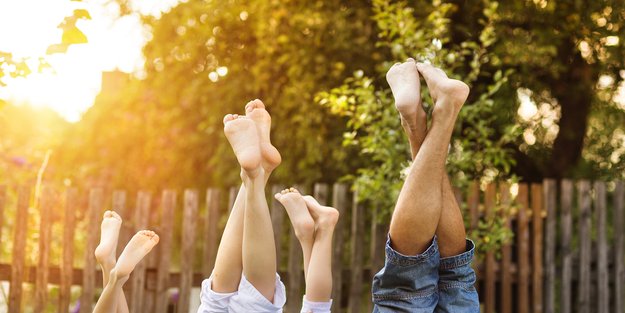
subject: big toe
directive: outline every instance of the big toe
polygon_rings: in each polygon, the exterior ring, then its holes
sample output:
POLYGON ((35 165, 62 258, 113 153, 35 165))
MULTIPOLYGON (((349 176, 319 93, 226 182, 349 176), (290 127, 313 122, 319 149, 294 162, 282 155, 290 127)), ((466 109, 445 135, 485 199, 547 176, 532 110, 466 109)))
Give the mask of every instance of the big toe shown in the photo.
POLYGON ((228 114, 224 116, 223 123, 226 124, 231 121, 232 121, 237 118, 232 114, 228 114))
POLYGON ((260 100, 258 98, 247 103, 245 107, 246 113, 250 113, 251 112, 255 109, 264 109, 265 107, 264 103, 260 100))

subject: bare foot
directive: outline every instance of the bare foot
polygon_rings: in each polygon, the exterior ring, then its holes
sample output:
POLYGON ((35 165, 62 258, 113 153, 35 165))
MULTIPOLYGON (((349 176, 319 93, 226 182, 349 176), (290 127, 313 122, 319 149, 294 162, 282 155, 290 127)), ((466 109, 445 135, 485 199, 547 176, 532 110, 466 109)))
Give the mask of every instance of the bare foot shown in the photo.
POLYGON ((410 140, 411 146, 420 147, 425 137, 426 127, 426 114, 422 106, 422 101, 420 93, 420 84, 419 73, 414 59, 410 58, 404 63, 397 63, 390 68, 386 75, 386 78, 391 88, 395 101, 395 105, 400 114, 402 125, 410 140))
POLYGON ((469 88, 464 82, 457 80, 448 78, 444 71, 429 64, 422 63, 418 63, 417 67, 419 71, 423 76, 426 81, 430 94, 435 104, 433 112, 433 119, 443 119, 454 122, 461 108, 468 96, 469 92, 469 88))
POLYGON ((265 108, 264 104, 261 100, 258 99, 251 101, 245 106, 246 116, 255 122, 259 134, 261 154, 262 158, 261 163, 266 173, 270 173, 272 171, 281 163, 281 156, 277 149, 272 145, 270 140, 271 122, 271 116, 265 108))
POLYGON ((101 237, 100 242, 94 252, 97 262, 109 270, 115 265, 116 250, 122 219, 115 211, 106 211, 103 215, 103 219, 101 225, 101 237))
POLYGON ((285 208, 292 224, 296 235, 300 241, 311 242, 313 241, 315 223, 311 215, 301 194, 294 188, 289 188, 283 190, 275 195, 275 197, 285 208))
POLYGON ((124 249, 111 273, 114 273, 117 278, 127 277, 133 271, 135 267, 152 249, 159 241, 159 236, 152 231, 144 230, 135 234, 131 239, 124 249))
POLYGON ((321 205, 314 197, 310 196, 303 196, 304 200, 315 222, 315 226, 317 230, 333 230, 339 218, 339 212, 335 208, 321 205))
POLYGON ((261 152, 259 142, 259 135, 254 121, 244 116, 243 116, 229 114, 224 117, 224 132, 233 149, 238 161, 242 168, 250 178, 254 178, 258 176, 261 163, 261 152))

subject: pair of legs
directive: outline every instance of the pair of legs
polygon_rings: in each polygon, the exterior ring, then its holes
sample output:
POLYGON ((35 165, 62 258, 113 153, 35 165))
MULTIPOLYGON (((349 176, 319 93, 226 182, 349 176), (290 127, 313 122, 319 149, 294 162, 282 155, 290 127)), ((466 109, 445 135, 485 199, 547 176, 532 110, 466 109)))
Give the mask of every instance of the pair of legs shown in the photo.
POLYGON ((274 306, 282 308, 277 302, 283 302, 282 288, 276 276, 277 264, 272 224, 265 195, 265 186, 270 174, 281 161, 281 156, 270 141, 271 117, 260 100, 254 100, 245 105, 246 116, 228 114, 224 119, 224 131, 241 167, 241 176, 243 183, 236 198, 219 245, 214 268, 210 279, 204 282, 209 286, 203 286, 200 312, 238 310, 232 308, 235 304, 239 311, 252 310, 274 310, 274 306), (259 294, 265 299, 251 299, 262 300, 259 306, 252 308, 243 303, 259 294), (242 288, 253 293, 234 298, 236 293, 243 293, 242 288), (281 299, 273 299, 279 293, 281 299))
POLYGON ((310 196, 302 196, 295 188, 288 188, 274 196, 285 207, 295 233, 302 247, 306 288, 302 313, 330 312, 332 288, 332 241, 334 229, 339 217, 338 211, 334 208, 320 205, 317 200, 310 196))
POLYGON ((409 139, 413 161, 399 196, 391 219, 385 267, 374 279, 374 293, 375 311, 382 312, 408 310, 412 312, 472 312, 479 311, 479 305, 473 283, 476 277, 470 267, 474 244, 467 240, 461 213, 454 196, 445 168, 447 153, 456 118, 469 93, 469 87, 461 81, 449 79, 443 71, 428 64, 416 63, 412 58, 403 63, 395 64, 386 75, 391 87, 404 129, 409 139), (434 104, 431 125, 428 129, 420 92, 420 74, 424 77, 434 104))
POLYGON ((125 296, 122 289, 124 284, 128 279, 130 274, 135 267, 151 250, 159 242, 159 237, 154 232, 146 230, 140 231, 134 235, 124 249, 120 256, 116 262, 116 250, 122 219, 118 214, 112 211, 106 211, 103 216, 103 220, 101 224, 101 238, 100 243, 95 251, 95 255, 96 259, 100 265, 103 273, 103 291, 94 309, 94 313, 128 313, 129 311, 125 296))

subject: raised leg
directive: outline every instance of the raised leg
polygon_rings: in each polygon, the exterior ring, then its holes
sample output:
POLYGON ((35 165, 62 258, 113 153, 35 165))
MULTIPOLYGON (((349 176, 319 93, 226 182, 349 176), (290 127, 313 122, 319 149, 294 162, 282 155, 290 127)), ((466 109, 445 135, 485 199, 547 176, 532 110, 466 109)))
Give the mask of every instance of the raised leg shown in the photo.
POLYGON ((140 231, 132 238, 123 251, 114 267, 110 272, 110 276, 101 296, 94 309, 94 313, 113 313, 117 312, 118 304, 120 298, 120 294, 123 294, 123 285, 128 279, 130 274, 135 267, 151 250, 159 241, 158 235, 151 231, 140 231))
POLYGON ((417 64, 416 68, 424 77, 435 103, 432 125, 417 153, 401 191, 392 218, 390 228, 390 234, 394 248, 402 254, 413 255, 421 253, 429 246, 436 231, 442 211, 443 183, 442 174, 444 170, 447 150, 457 115, 468 94, 468 87, 462 82, 450 79, 441 71, 427 64, 417 64))
POLYGON ((308 273, 310 260, 313 248, 313 244, 315 228, 315 223, 306 205, 306 203, 300 193, 294 188, 290 188, 281 191, 274 196, 285 208, 291 222, 295 234, 299 241, 302 248, 303 256, 305 280, 307 283, 308 279, 308 273))
MULTIPOLYGON (((116 248, 119 236, 119 233, 122 221, 121 217, 115 211, 106 211, 103 216, 103 220, 101 226, 101 238, 100 243, 96 249, 94 254, 102 270, 103 278, 103 288, 108 284, 110 273, 116 263, 116 248)), ((118 305, 117 313, 128 313, 128 307, 123 290, 118 296, 117 306, 118 305)))

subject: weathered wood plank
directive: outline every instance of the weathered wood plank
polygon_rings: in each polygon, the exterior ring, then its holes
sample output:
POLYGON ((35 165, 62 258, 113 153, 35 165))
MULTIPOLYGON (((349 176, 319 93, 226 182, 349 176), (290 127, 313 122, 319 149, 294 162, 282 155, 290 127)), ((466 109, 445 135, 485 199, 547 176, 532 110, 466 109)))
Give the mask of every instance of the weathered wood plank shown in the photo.
MULTIPOLYGON (((145 260, 138 263, 129 279, 131 293, 130 294, 130 298, 127 298, 129 307, 129 312, 144 312, 143 308, 145 291, 146 272, 146 263, 145 260)), ((134 213, 134 232, 136 232, 147 229, 149 218, 149 212, 151 205, 151 193, 146 191, 139 191, 137 196, 136 207, 134 213)))
POLYGON ((181 272, 180 293, 178 303, 178 312, 188 312, 190 307, 190 297, 193 275, 194 246, 196 234, 196 225, 198 206, 198 192, 194 190, 185 190, 184 199, 183 234, 182 232, 181 253, 185 256, 181 260, 181 272))
POLYGON ((40 216, 38 265, 37 270, 35 289, 35 305, 34 312, 39 313, 44 312, 48 301, 48 268, 50 264, 49 257, 50 259, 51 230, 53 222, 52 219, 52 211, 56 203, 54 192, 50 186, 44 186, 42 191, 41 198, 39 202, 40 216))
POLYGON ((546 211, 544 211, 543 192, 543 186, 540 184, 531 184, 531 202, 532 228, 532 305, 531 310, 535 313, 543 313, 543 219, 546 215, 546 211))
POLYGON ((561 204, 560 221, 561 239, 560 244, 562 263, 561 262, 560 293, 560 312, 565 313, 571 313, 571 306, 572 258, 572 224, 573 188, 573 182, 569 180, 563 180, 561 183, 561 204))
POLYGON ((616 182, 613 198, 614 208, 614 218, 615 246, 614 254, 615 292, 615 312, 619 313, 623 313, 625 306, 623 298, 625 289, 625 257, 624 253, 625 247, 625 211, 625 185, 623 181, 616 182))
MULTIPOLYGON (((287 287, 287 302, 286 304, 287 312, 298 312, 301 308, 303 291, 302 286, 304 281, 303 268, 303 256, 301 246, 294 232, 293 227, 291 227, 291 223, 289 223, 289 241, 288 262, 287 266, 289 275, 288 279, 289 283, 287 287)), ((306 194, 306 190, 300 186, 295 186, 302 194, 306 194)))
MULTIPOLYGON (((126 208, 127 193, 123 190, 114 190, 112 197, 112 210, 117 213, 121 217, 123 221, 131 221, 128 210, 126 208)), ((117 250, 116 250, 118 255, 122 252, 125 246, 131 238, 132 234, 132 223, 122 222, 118 239, 117 250)))
POLYGON ((216 188, 210 188, 207 190, 206 203, 206 213, 204 217, 204 233, 203 240, 204 242, 202 264, 202 272, 205 277, 209 277, 214 267, 219 239, 218 226, 220 215, 221 191, 216 188))
MULTIPOLYGON (((493 313, 497 310, 495 308, 496 298, 496 275, 495 268, 496 264, 495 255, 493 251, 486 252, 485 267, 485 313, 493 313)), ((486 220, 490 220, 493 218, 494 210, 496 203, 496 189, 493 183, 487 185, 485 196, 484 211, 486 220)))
POLYGON ((609 299, 610 295, 608 269, 608 258, 607 219, 606 196, 606 187, 604 182, 594 182, 595 198, 595 203, 597 223, 597 243, 598 247, 597 266, 597 292, 598 300, 597 313, 608 313, 610 310, 610 304, 609 299))
MULTIPOLYGON (((501 286, 501 313, 512 313, 512 275, 511 277, 512 250, 511 245, 508 243, 502 246, 502 252, 500 276, 501 286)), ((500 213, 504 221, 505 227, 511 229, 510 215, 509 211, 512 205, 512 201, 510 193, 510 186, 506 183, 501 183, 499 187, 500 199, 500 203, 503 207, 500 213)))
POLYGON ((77 200, 78 193, 75 188, 67 188, 65 196, 65 202, 63 224, 63 234, 62 257, 60 268, 60 280, 58 310, 59 313, 68 313, 70 308, 71 288, 73 277, 73 268, 74 240, 76 224, 76 210, 79 206, 77 200))
POLYGON ((591 204, 590 183, 587 181, 579 181, 577 185, 578 191, 579 221, 579 241, 580 245, 579 250, 579 279, 577 300, 578 313, 592 313, 590 306, 592 285, 591 287, 591 273, 592 241, 591 226, 592 228, 591 211, 591 204))
POLYGON ((271 213, 272 225, 274 233, 274 238, 276 249, 276 259, 278 264, 278 268, 281 269, 283 251, 284 223, 285 210, 278 200, 277 201, 273 195, 281 192, 285 187, 281 185, 274 185, 271 190, 272 196, 271 209, 271 213))
POLYGON ((333 289, 332 293, 333 303, 332 312, 337 313, 342 312, 342 290, 343 279, 342 275, 343 263, 343 246, 345 218, 344 214, 348 205, 348 186, 344 184, 335 184, 333 187, 333 195, 332 204, 339 212, 340 217, 337 223, 334 234, 334 238, 332 266, 333 270, 332 274, 333 278, 333 289))
POLYGON ((518 313, 529 313, 529 258, 530 253, 529 246, 528 214, 529 215, 528 185, 524 183, 518 185, 519 186, 517 198, 517 202, 519 206, 517 214, 517 230, 516 237, 518 264, 517 283, 518 313))
POLYGON ((22 312, 22 284, 24 280, 25 256, 25 251, 27 231, 27 222, 28 210, 30 203, 30 195, 31 191, 29 187, 21 186, 18 191, 18 197, 16 218, 14 232, 12 258, 11 279, 9 297, 8 313, 17 313, 22 312))
POLYGON ((100 234, 99 230, 100 228, 100 220, 102 215, 103 203, 103 190, 99 188, 95 188, 90 191, 89 196, 88 211, 86 218, 86 226, 88 230, 97 230, 95 231, 88 231, 85 252, 85 258, 83 274, 83 288, 80 300, 80 313, 90 313, 93 309, 94 299, 96 284, 96 262, 94 252, 97 245, 100 234))
POLYGON ((364 248, 360 239, 364 237, 365 219, 365 207, 359 202, 357 190, 353 197, 352 212, 351 235, 351 249, 350 269, 352 270, 351 275, 349 296, 348 311, 350 313, 357 313, 361 312, 361 301, 363 289, 363 272, 362 274, 364 255, 364 248))
POLYGON ((7 195, 6 190, 6 186, 2 185, 0 185, 0 242, 4 242, 2 240, 2 231, 4 223, 5 216, 4 215, 4 211, 6 204, 7 195))
POLYGON ((544 302, 544 311, 547 313, 555 313, 555 299, 556 265, 555 261, 556 241, 556 195, 557 189, 555 180, 548 179, 543 182, 543 196, 544 206, 547 212, 545 230, 545 246, 544 257, 545 279, 544 302))
MULTIPOLYGON (((469 233, 477 229, 479 224, 480 216, 480 192, 481 194, 479 183, 474 181, 469 184, 467 195, 467 202, 466 209, 468 210, 469 218, 469 227, 468 231, 469 233)), ((478 270, 479 266, 476 261, 473 266, 478 277, 475 284, 475 288, 481 291, 481 287, 483 276, 478 270)), ((461 204, 461 210, 463 207, 461 204)))
POLYGON ((171 252, 173 248, 174 214, 176 206, 176 201, 177 195, 175 190, 165 190, 162 195, 161 206, 161 212, 159 238, 160 253, 158 263, 156 278, 154 312, 159 313, 166 313, 168 308, 168 294, 169 276, 171 256, 171 252))

